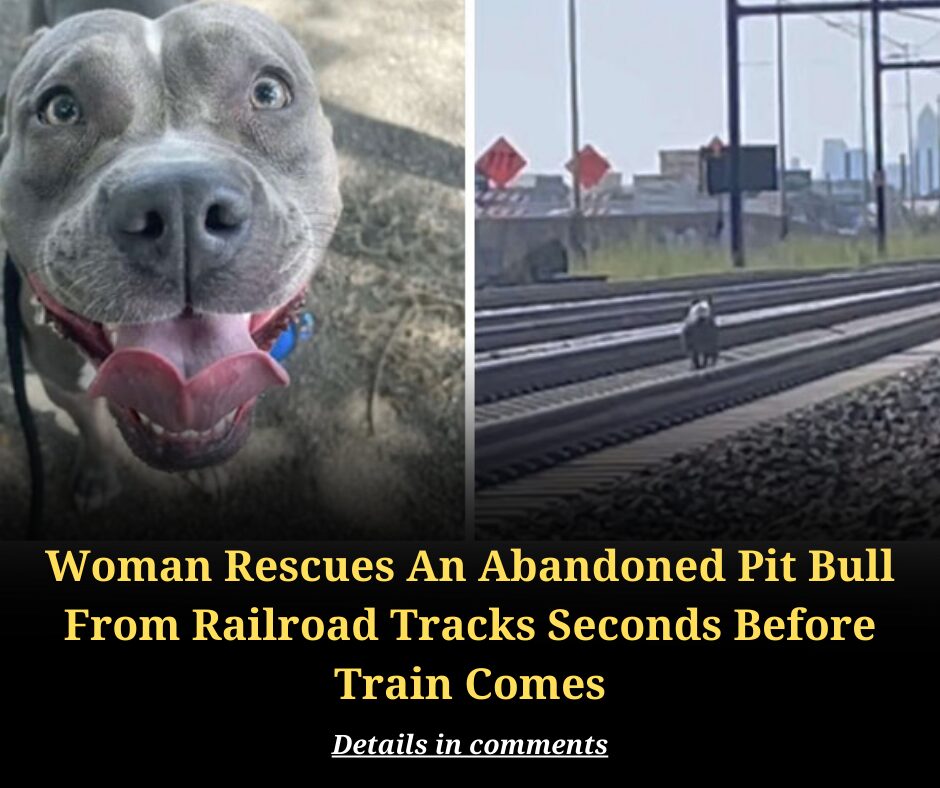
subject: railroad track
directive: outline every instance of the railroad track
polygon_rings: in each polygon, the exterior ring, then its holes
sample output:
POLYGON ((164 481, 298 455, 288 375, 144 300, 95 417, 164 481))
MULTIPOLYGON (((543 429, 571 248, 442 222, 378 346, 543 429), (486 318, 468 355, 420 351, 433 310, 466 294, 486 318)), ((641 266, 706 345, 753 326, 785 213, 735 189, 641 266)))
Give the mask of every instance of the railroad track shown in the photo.
MULTIPOLYGON (((608 297, 614 295, 632 295, 648 293, 688 290, 711 289, 725 285, 766 283, 776 284, 807 277, 806 271, 780 270, 746 270, 723 273, 674 277, 664 280, 645 280, 610 282, 603 280, 561 282, 483 288, 478 290, 475 299, 477 309, 498 309, 555 302, 608 297)), ((904 265, 927 265, 937 262, 934 258, 904 261, 869 269, 873 271, 887 270, 904 265)), ((810 276, 822 276, 847 273, 845 268, 816 269, 810 276)))
MULTIPOLYGON (((680 324, 673 322, 569 340, 512 348, 491 356, 477 355, 475 393, 477 405, 541 390, 604 377, 682 358, 683 354, 678 339, 680 324)), ((866 316, 894 311, 940 300, 940 280, 901 287, 871 291, 718 315, 722 349, 726 350, 789 334, 834 326, 866 316)))
POLYGON ((671 376, 642 380, 628 376, 617 384, 560 388, 555 397, 543 391, 541 401, 532 401, 512 412, 495 402, 478 422, 476 433, 476 478, 478 489, 499 486, 588 454, 798 386, 940 338, 940 305, 934 292, 933 301, 829 325, 823 330, 817 329, 755 345, 737 359, 702 372, 677 371, 671 376))
MULTIPOLYGON (((496 358, 503 349, 680 321, 695 290, 687 289, 616 295, 615 285, 608 285, 609 292, 600 297, 495 308, 477 308, 475 335, 477 359, 496 358)), ((940 266, 933 263, 860 272, 805 276, 797 278, 720 285, 706 290, 711 294, 718 314, 726 314, 795 303, 904 287, 940 281, 940 266)))

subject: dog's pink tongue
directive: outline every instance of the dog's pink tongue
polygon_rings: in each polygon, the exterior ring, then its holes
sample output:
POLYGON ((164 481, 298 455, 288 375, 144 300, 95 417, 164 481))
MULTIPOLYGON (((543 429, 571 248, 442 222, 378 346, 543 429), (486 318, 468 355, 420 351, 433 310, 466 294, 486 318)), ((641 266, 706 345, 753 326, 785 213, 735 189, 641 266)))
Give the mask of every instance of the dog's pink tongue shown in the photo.
POLYGON ((138 411, 172 432, 208 430, 229 413, 271 387, 287 385, 289 379, 285 370, 267 354, 256 348, 249 331, 250 315, 205 315, 179 318, 155 323, 118 326, 114 342, 115 348, 100 367, 89 392, 92 397, 103 396, 118 405, 138 411))

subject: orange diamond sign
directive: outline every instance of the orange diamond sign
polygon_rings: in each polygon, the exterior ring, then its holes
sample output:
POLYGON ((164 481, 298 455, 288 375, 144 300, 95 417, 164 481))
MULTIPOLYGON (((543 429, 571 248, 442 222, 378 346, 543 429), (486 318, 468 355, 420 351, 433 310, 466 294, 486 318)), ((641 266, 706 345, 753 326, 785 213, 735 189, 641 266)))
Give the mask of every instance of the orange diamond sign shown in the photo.
POLYGON ((476 162, 476 170, 481 173, 499 188, 503 188, 517 176, 527 166, 527 160, 503 137, 499 137, 476 162))
MULTIPOLYGON (((578 157, 580 181, 582 187, 589 189, 597 185, 611 168, 611 163, 591 145, 586 145, 579 153, 578 157)), ((565 164, 568 171, 574 173, 574 159, 565 164)))

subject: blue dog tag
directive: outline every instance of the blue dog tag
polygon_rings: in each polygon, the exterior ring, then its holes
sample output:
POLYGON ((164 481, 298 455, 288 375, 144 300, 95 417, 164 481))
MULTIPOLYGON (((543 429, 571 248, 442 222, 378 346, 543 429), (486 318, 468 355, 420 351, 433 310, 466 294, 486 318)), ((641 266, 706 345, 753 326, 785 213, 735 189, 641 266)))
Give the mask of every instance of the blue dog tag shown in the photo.
POLYGON ((296 348, 299 342, 309 340, 315 332, 315 319, 311 313, 302 313, 296 321, 291 322, 289 326, 282 332, 269 352, 272 357, 279 362, 287 358, 296 348))

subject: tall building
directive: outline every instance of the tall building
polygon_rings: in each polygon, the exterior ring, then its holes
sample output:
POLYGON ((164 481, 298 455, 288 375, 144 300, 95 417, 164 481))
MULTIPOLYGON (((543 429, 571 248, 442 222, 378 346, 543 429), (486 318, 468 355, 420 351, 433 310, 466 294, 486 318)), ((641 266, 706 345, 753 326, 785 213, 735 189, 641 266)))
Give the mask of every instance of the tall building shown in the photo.
POLYGON ((824 139, 822 150, 822 179, 827 180, 840 181, 845 179, 847 146, 846 142, 842 139, 824 139))
POLYGON ((859 181, 863 179, 865 166, 864 157, 864 153, 862 149, 852 149, 847 152, 849 168, 848 177, 850 180, 859 181))
POLYGON ((915 164, 916 174, 914 181, 919 195, 925 195, 934 192, 940 185, 940 156, 938 156, 938 135, 939 131, 937 114, 931 105, 927 104, 922 109, 918 116, 916 127, 915 148, 916 159, 915 164))
MULTIPOLYGON (((831 139, 823 140, 822 157, 822 166, 819 179, 836 182, 849 181, 862 181, 866 176, 866 170, 865 151, 861 148, 849 148, 844 139, 831 139)), ((872 162, 869 156, 867 177, 871 179, 872 171, 872 162)))

